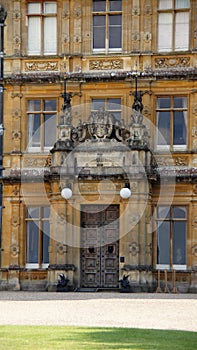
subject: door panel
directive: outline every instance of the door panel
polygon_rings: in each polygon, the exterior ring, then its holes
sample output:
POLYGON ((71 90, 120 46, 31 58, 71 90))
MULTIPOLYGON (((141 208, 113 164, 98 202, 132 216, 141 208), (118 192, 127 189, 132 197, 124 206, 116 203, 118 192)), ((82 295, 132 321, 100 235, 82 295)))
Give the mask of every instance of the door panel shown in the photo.
POLYGON ((103 205, 84 205, 81 209, 81 263, 81 287, 91 287, 114 288, 118 286, 119 268, 119 205, 111 205, 107 207, 103 205))

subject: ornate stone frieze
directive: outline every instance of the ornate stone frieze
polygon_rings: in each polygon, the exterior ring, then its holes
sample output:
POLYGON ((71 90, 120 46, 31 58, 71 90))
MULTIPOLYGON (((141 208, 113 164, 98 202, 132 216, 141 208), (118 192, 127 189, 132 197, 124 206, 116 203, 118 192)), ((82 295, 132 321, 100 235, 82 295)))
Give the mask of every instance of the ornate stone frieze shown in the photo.
MULTIPOLYGON (((46 164, 46 159, 44 158, 28 158, 24 159, 24 161, 23 166, 26 167, 44 167, 48 166, 46 164)), ((50 159, 48 164, 52 161, 50 159)))
POLYGON ((161 58, 155 58, 155 68, 168 68, 185 67, 189 67, 190 65, 190 57, 168 57, 164 58, 160 57, 161 58))
POLYGON ((90 60, 89 63, 89 69, 92 70, 108 70, 123 69, 123 60, 119 59, 113 59, 103 60, 96 59, 98 60, 90 60))
POLYGON ((25 62, 25 71, 57 71, 58 69, 58 62, 56 61, 27 61, 29 62, 25 62))

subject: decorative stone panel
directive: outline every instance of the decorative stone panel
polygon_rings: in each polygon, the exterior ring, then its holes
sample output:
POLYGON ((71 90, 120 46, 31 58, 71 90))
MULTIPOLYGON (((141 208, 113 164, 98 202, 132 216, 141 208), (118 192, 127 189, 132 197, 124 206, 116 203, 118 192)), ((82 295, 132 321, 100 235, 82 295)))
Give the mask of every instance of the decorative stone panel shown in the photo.
POLYGON ((189 67, 190 65, 190 57, 168 57, 164 58, 160 57, 161 58, 155 58, 155 68, 168 68, 185 67, 189 67))
POLYGON ((25 62, 25 71, 58 71, 58 62, 56 61, 27 61, 29 62, 25 62))
POLYGON ((89 63, 89 69, 92 70, 110 70, 123 69, 123 60, 119 59, 114 59, 102 60, 96 59, 98 60, 90 60, 89 63))

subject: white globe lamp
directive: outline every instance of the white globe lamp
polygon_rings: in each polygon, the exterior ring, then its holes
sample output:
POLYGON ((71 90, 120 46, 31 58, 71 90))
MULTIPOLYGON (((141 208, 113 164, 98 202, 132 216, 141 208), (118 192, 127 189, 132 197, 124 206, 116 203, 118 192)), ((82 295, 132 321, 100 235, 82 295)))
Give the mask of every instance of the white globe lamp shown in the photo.
POLYGON ((61 192, 61 196, 65 199, 67 200, 71 198, 72 196, 72 190, 69 188, 63 188, 61 192))
POLYGON ((131 192, 129 188, 124 187, 124 189, 123 187, 120 191, 120 194, 121 198, 126 199, 127 199, 131 196, 131 192))

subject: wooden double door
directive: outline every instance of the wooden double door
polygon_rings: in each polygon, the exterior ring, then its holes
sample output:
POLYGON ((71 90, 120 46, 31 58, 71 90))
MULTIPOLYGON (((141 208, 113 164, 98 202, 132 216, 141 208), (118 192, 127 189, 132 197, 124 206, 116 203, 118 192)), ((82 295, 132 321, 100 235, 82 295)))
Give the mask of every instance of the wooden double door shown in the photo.
POLYGON ((81 287, 96 288, 118 288, 119 270, 119 205, 111 205, 107 206, 103 205, 83 205, 81 208, 81 287))

